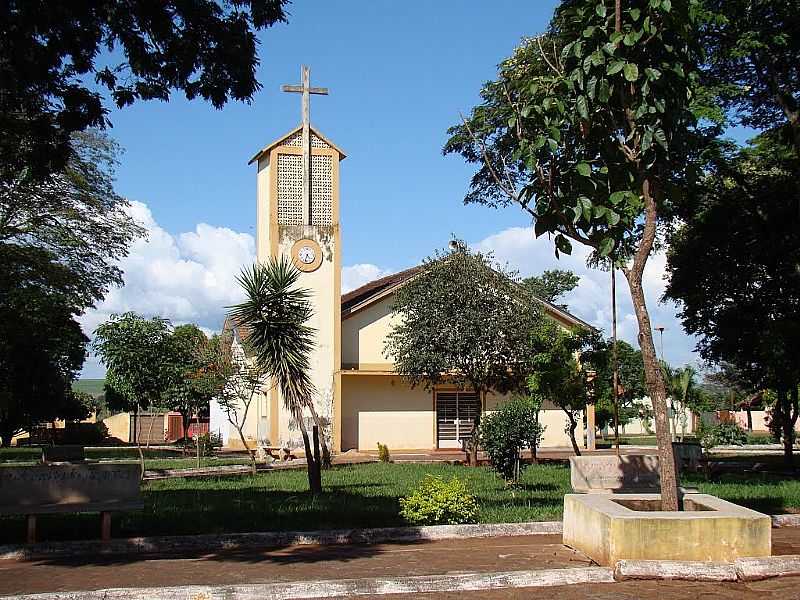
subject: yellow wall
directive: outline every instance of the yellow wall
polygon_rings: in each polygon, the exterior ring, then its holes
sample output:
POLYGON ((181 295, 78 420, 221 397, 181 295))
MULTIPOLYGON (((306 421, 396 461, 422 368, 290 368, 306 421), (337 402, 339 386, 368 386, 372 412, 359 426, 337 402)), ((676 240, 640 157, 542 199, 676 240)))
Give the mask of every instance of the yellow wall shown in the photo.
POLYGON ((107 427, 109 435, 124 442, 130 442, 130 421, 131 415, 127 411, 110 416, 102 421, 107 427))
MULTIPOLYGON (((545 401, 539 416, 540 422, 545 428, 544 433, 540 447, 572 447, 566 430, 568 419, 564 411, 549 401, 545 401)), ((488 394, 486 401, 486 412, 490 413, 494 411, 504 402, 510 399, 510 395, 498 395, 488 394)), ((583 435, 584 437, 583 417, 582 413, 577 416, 578 424, 575 434, 578 445, 584 448, 583 435)))
MULTIPOLYGON (((349 374, 345 373, 342 380, 342 450, 358 449, 364 451, 375 450, 378 442, 386 444, 390 450, 429 449, 436 448, 435 415, 432 392, 419 387, 414 390, 398 376, 359 374, 349 374)), ((541 447, 570 447, 570 441, 565 432, 567 418, 563 411, 548 403, 540 413, 540 422, 546 427, 541 447)), ((509 397, 489 395, 486 402, 487 413, 495 410, 509 397)), ((582 447, 583 429, 579 416, 579 425, 576 431, 576 439, 582 447)))
POLYGON ((429 449, 435 446, 433 401, 431 392, 420 387, 412 389, 398 377, 375 375, 343 375, 342 382, 342 450, 356 449, 365 450, 375 450, 378 442, 385 444, 392 450, 401 449, 429 449))
POLYGON ((378 365, 391 366, 392 362, 383 354, 385 340, 391 331, 395 318, 391 312, 392 296, 388 297, 352 314, 342 321, 342 364, 345 369, 360 365, 367 370, 374 368, 378 365))

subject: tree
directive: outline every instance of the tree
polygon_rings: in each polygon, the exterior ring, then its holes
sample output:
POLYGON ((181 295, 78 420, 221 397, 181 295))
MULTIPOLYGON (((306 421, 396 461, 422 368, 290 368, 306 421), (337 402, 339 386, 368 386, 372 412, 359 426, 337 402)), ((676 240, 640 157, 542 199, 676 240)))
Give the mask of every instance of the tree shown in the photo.
POLYGON ((715 372, 706 374, 700 390, 707 395, 712 394, 711 403, 729 409, 737 408, 745 410, 747 415, 747 430, 752 433, 753 428, 752 417, 752 410, 764 406, 765 391, 755 387, 735 365, 722 361, 715 372), (713 403, 713 399, 718 399, 717 403, 713 403))
MULTIPOLYGON (((174 367, 174 350, 171 343, 171 327, 168 320, 158 317, 147 319, 132 312, 128 312, 121 315, 112 315, 110 319, 97 327, 92 345, 94 351, 107 368, 106 385, 124 399, 127 410, 133 410, 137 415, 140 408, 156 410, 165 406, 169 399, 169 392, 176 384, 176 371, 174 367)), ((144 456, 137 434, 136 441, 139 452, 143 478, 145 470, 144 456)))
MULTIPOLYGON (((577 287, 580 280, 580 278, 571 271, 558 269, 544 271, 540 276, 535 276, 524 279, 523 283, 532 295, 551 304, 555 304, 565 295, 577 287)), ((566 308, 566 305, 558 305, 562 308, 566 308)))
MULTIPOLYGON (((393 309, 398 318, 387 338, 384 353, 394 360, 394 370, 414 386, 421 385, 429 389, 446 382, 477 393, 483 409, 487 394, 524 390, 530 351, 530 332, 541 317, 534 301, 510 274, 494 263, 492 255, 471 251, 460 242, 454 242, 454 248, 444 253, 439 252, 424 261, 421 271, 396 292, 393 309)), ((472 464, 476 464, 478 435, 474 435, 471 445, 472 464)), ((474 425, 476 432, 480 421, 479 415, 474 425)))
POLYGON ((72 142, 75 150, 64 170, 40 179, 33 178, 29 169, 21 169, 10 179, 0 178, 0 246, 5 248, 3 269, 12 268, 11 263, 24 263, 30 278, 44 283, 44 277, 55 272, 51 265, 58 263, 58 280, 51 280, 45 285, 61 287, 63 300, 78 313, 102 299, 109 288, 124 283, 118 260, 126 255, 131 242, 144 234, 144 230, 127 214, 128 203, 113 190, 114 174, 119 148, 102 133, 94 131, 75 134, 72 142))
POLYGON ((71 135, 91 127, 105 127, 108 121, 104 92, 119 109, 140 100, 168 100, 173 89, 183 91, 187 99, 203 98, 219 109, 229 100, 249 101, 260 87, 254 75, 258 65, 256 32, 286 19, 285 0, 232 0, 223 3, 210 0, 152 2, 109 0, 87 3, 33 1, 4 3, 0 43, 0 169, 4 179, 27 168, 35 179, 61 171, 71 154, 71 135))
POLYGON ((706 13, 701 30, 701 41, 706 53, 703 69, 704 83, 719 100, 723 108, 733 112, 736 121, 759 130, 779 130, 783 139, 793 146, 796 156, 800 158, 800 34, 800 14, 795 3, 778 0, 702 0, 706 13))
POLYGON ((775 414, 779 416, 783 433, 786 465, 793 465, 792 444, 794 427, 798 417, 798 385, 800 377, 800 355, 795 351, 800 343, 800 320, 797 316, 797 307, 800 303, 800 230, 798 220, 800 213, 800 164, 794 155, 776 151, 780 146, 772 135, 762 134, 752 146, 713 166, 704 182, 703 191, 685 211, 686 224, 672 237, 667 266, 670 277, 665 296, 679 303, 679 315, 687 332, 700 336, 698 351, 705 360, 717 363, 724 361, 734 366, 754 389, 775 389, 776 399, 775 414))
POLYGON ((507 481, 517 483, 524 468, 520 458, 520 452, 526 448, 530 448, 533 457, 536 453, 536 448, 541 440, 544 428, 538 422, 538 406, 528 397, 516 396, 504 404, 496 411, 486 416, 480 424, 480 435, 481 445, 488 456, 495 471, 507 481))
POLYGON ((29 248, 22 251, 26 260, 18 260, 19 256, 9 257, 9 247, 0 245, 0 264, 5 265, 0 271, 0 445, 6 447, 10 445, 12 437, 41 423, 59 419, 83 419, 89 414, 86 408, 71 387, 85 360, 87 339, 74 317, 74 312, 65 300, 63 287, 59 283, 70 276, 67 269, 51 262, 41 250, 29 248))
POLYGON ((188 431, 191 417, 207 411, 215 388, 206 380, 214 374, 208 347, 209 340, 199 327, 193 324, 185 324, 174 327, 171 336, 171 342, 173 357, 171 362, 175 369, 174 386, 168 391, 170 408, 181 413, 184 435, 188 435, 188 431))
POLYGON ((314 330, 307 324, 313 313, 309 300, 310 291, 297 286, 300 274, 287 257, 272 258, 265 264, 256 264, 242 271, 238 278, 247 299, 230 310, 230 317, 249 330, 247 343, 252 350, 258 371, 275 381, 287 409, 301 432, 304 442, 310 491, 315 495, 322 492, 321 478, 320 431, 319 419, 314 406, 314 398, 317 393, 310 376, 310 354, 314 344, 314 330), (310 413, 315 423, 312 429, 313 451, 305 422, 306 410, 310 413))
POLYGON ((670 215, 670 204, 684 179, 694 177, 687 163, 698 151, 691 108, 699 52, 695 42, 695 0, 631 0, 615 15, 605 0, 564 0, 557 8, 548 34, 527 40, 500 66, 498 79, 483 86, 482 101, 461 124, 453 128, 444 152, 456 152, 479 166, 465 201, 497 206, 518 205, 533 218, 535 235, 553 235, 557 254, 571 252, 573 241, 593 249, 596 261, 613 262, 626 276, 637 320, 648 391, 653 402, 661 468, 662 500, 665 510, 678 510, 677 482, 667 418, 666 392, 653 344, 651 324, 642 285, 643 271, 657 241, 659 220, 670 215))
POLYGON ((617 341, 617 371, 618 377, 617 402, 615 408, 613 389, 613 352, 611 340, 597 340, 591 346, 585 349, 581 355, 581 362, 596 373, 592 382, 593 394, 595 401, 595 412, 596 426, 601 429, 614 425, 614 413, 616 409, 619 425, 625 425, 633 419, 641 417, 643 406, 640 401, 647 393, 642 356, 641 351, 635 349, 622 339, 617 341))
POLYGON ((569 436, 575 454, 580 456, 581 452, 575 433, 589 397, 589 385, 586 371, 582 368, 577 357, 597 343, 597 332, 577 329, 572 331, 566 330, 550 320, 542 320, 534 331, 534 345, 536 349, 532 364, 532 373, 529 378, 529 386, 532 392, 551 401, 564 412, 568 420, 566 431, 569 436))
MULTIPOLYGON (((174 371, 174 382, 172 388, 167 392, 169 408, 181 413, 183 434, 186 443, 189 433, 190 420, 194 415, 199 426, 201 414, 208 415, 210 403, 216 390, 217 375, 215 370, 214 353, 210 346, 210 341, 196 324, 183 324, 175 327, 171 335, 172 364, 174 371)), ((200 468, 201 444, 199 431, 196 436, 195 444, 197 453, 197 467, 200 468)))
POLYGON ((697 371, 690 365, 675 369, 664 363, 662 366, 669 393, 672 399, 672 430, 673 439, 677 439, 678 425, 681 429, 680 442, 684 441, 686 435, 687 421, 687 411, 691 410, 692 400, 698 391, 696 383, 697 371))
POLYGON ((250 448, 244 430, 251 405, 268 387, 268 376, 256 360, 248 358, 244 348, 235 345, 232 338, 228 336, 222 337, 216 336, 211 343, 211 353, 213 357, 213 372, 216 383, 214 393, 217 402, 224 412, 229 423, 236 428, 241 442, 251 461, 252 475, 256 474, 255 450, 250 448))

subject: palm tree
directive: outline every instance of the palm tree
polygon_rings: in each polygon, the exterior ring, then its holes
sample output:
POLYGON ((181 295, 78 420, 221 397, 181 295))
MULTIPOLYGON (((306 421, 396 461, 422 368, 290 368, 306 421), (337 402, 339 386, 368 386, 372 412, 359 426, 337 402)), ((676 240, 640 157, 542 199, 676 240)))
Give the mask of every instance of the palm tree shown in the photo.
POLYGON ((673 406, 672 427, 673 442, 677 439, 677 429, 678 423, 680 423, 681 431, 680 441, 684 441, 686 436, 687 420, 686 411, 689 398, 694 394, 697 372, 691 365, 686 365, 682 368, 673 369, 665 363, 662 363, 662 368, 669 395, 672 397, 673 406))
POLYGON ((304 443, 311 494, 321 493, 321 471, 319 421, 313 402, 316 391, 310 377, 310 353, 314 346, 315 330, 307 325, 313 313, 309 300, 310 291, 296 286, 300 273, 286 257, 271 257, 266 264, 255 264, 244 269, 237 279, 246 293, 246 301, 232 307, 229 314, 237 322, 249 330, 247 343, 255 353, 255 359, 267 376, 273 378, 284 400, 284 405, 301 431, 304 443), (316 423, 313 428, 313 452, 304 418, 307 409, 316 423))

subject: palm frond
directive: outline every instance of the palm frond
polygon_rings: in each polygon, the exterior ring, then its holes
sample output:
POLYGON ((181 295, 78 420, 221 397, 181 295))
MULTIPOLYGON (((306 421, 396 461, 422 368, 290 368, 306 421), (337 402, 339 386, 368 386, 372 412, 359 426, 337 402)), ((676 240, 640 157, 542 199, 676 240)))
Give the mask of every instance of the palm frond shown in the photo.
POLYGON ((315 330, 307 325, 313 313, 310 303, 310 290, 296 286, 300 275, 289 259, 284 256, 278 258, 272 258, 265 264, 255 264, 244 269, 237 279, 247 295, 245 301, 230 308, 229 316, 248 330, 247 344, 254 350, 255 357, 266 373, 275 379, 284 399, 284 404, 296 420, 302 418, 303 409, 311 405, 316 391, 310 377, 310 354, 314 346, 315 330))

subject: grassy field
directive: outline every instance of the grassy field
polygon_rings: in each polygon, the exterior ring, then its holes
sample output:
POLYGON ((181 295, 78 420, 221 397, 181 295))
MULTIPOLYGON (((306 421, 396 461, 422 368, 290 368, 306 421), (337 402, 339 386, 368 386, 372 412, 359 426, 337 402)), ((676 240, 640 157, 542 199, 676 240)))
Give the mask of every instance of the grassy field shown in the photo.
MULTIPOLYGON (((143 487, 145 510, 114 516, 114 536, 162 535, 281 530, 306 530, 357 527, 399 526, 404 524, 399 515, 399 498, 407 494, 426 474, 465 479, 480 505, 479 521, 486 523, 561 519, 563 495, 570 491, 568 466, 560 464, 539 465, 528 468, 519 487, 509 489, 489 468, 472 468, 450 465, 368 464, 335 468, 323 473, 324 494, 314 500, 308 495, 305 470, 290 470, 261 473, 254 477, 240 476, 176 479, 148 482, 143 487)), ((800 481, 765 475, 725 475, 709 483, 699 476, 684 478, 684 484, 698 486, 700 490, 767 513, 780 513, 800 509, 800 481)), ((95 515, 47 515, 39 518, 42 539, 82 539, 96 537, 99 532, 99 517, 95 515)), ((0 544, 24 540, 24 519, 0 517, 0 544)))

